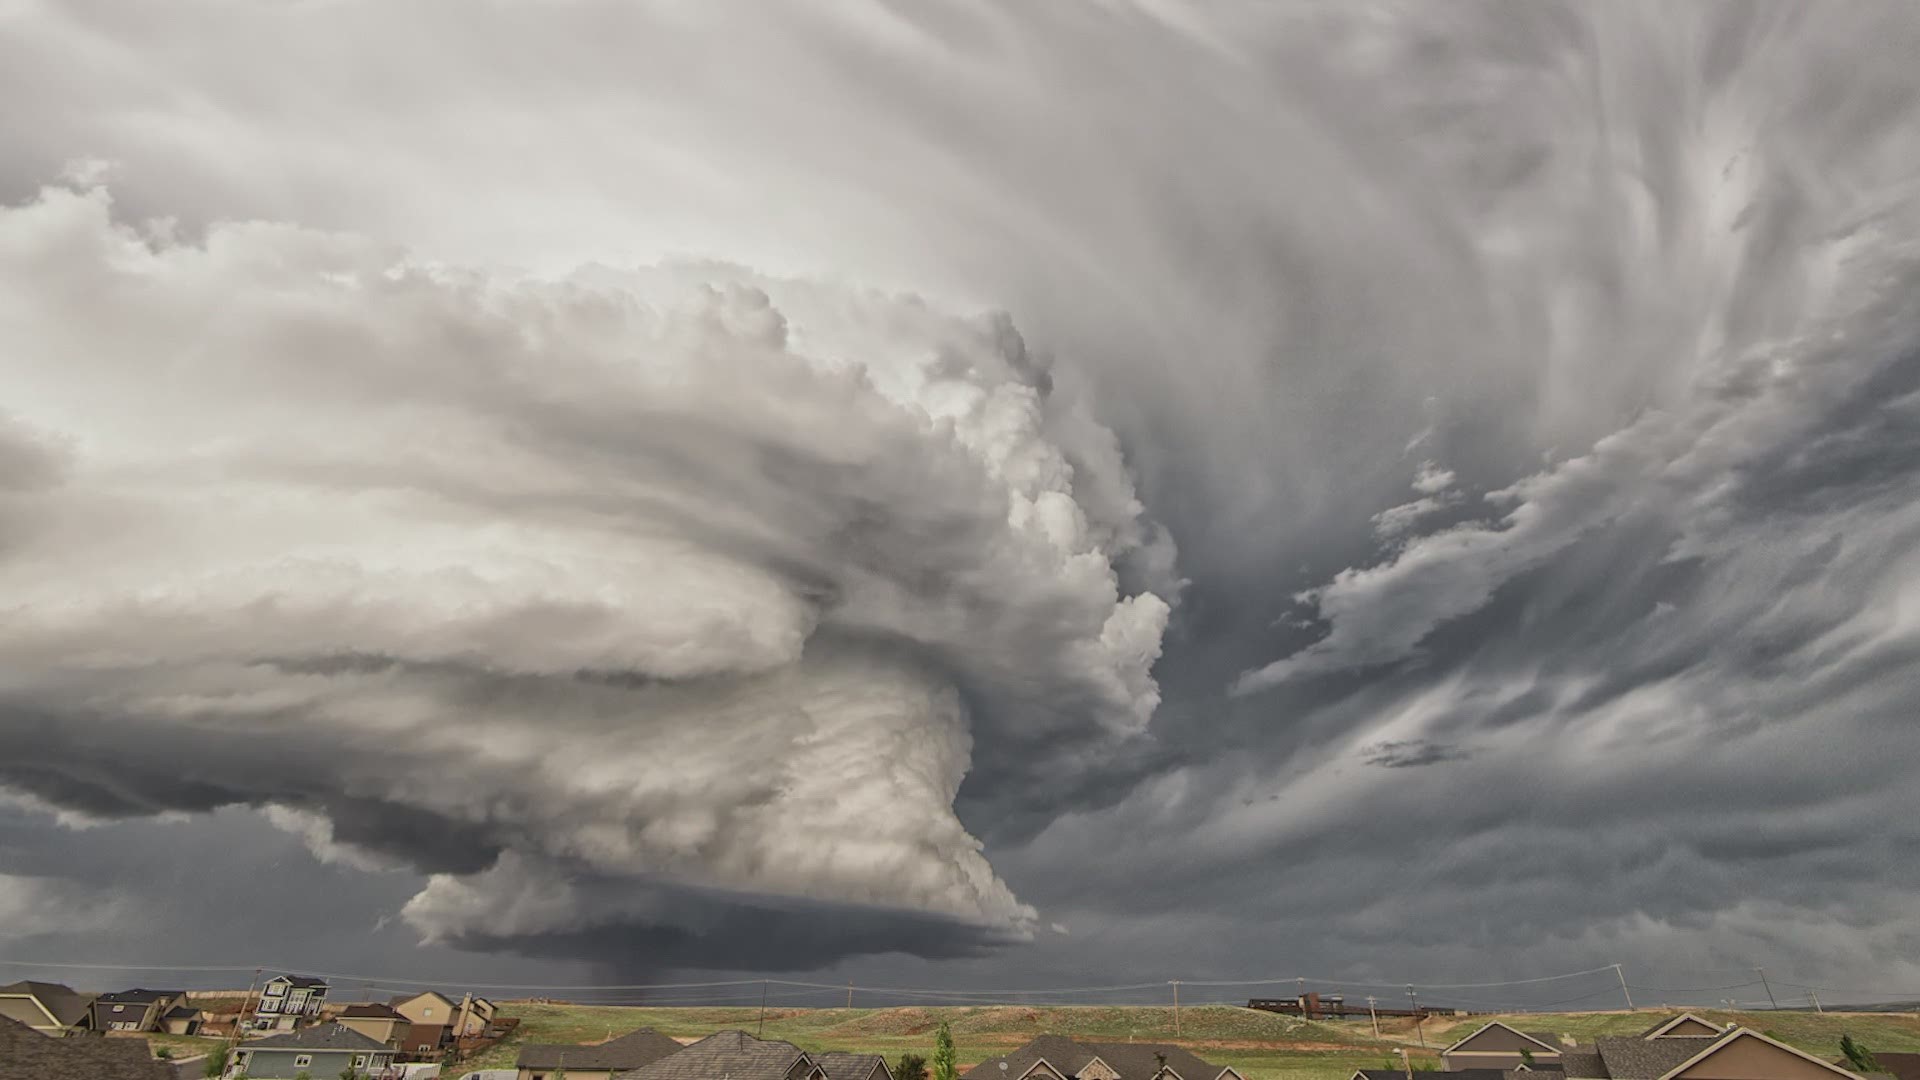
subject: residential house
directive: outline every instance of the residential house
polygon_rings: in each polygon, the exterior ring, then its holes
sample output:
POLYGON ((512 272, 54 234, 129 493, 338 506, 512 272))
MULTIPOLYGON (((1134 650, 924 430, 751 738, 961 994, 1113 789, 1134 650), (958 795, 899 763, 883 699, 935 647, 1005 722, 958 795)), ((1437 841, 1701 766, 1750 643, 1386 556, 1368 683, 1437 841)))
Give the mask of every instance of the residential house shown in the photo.
POLYGON ((683 1050, 681 1043, 650 1028, 643 1028, 609 1041, 591 1045, 559 1044, 532 1044, 523 1046, 516 1060, 517 1080, 550 1080, 563 1069, 567 1080, 608 1080, 612 1075, 638 1069, 683 1050))
POLYGON ((328 1080, 341 1075, 350 1067, 362 1076, 377 1077, 392 1071, 396 1052, 391 1048, 338 1023, 325 1023, 245 1042, 237 1047, 229 1071, 230 1076, 244 1075, 249 1080, 293 1080, 303 1074, 328 1080))
POLYGON ((1477 1069, 1511 1069, 1525 1064, 1533 1068, 1551 1068, 1560 1061, 1562 1048, 1550 1034, 1522 1032, 1498 1020, 1486 1024, 1441 1051, 1443 1066, 1450 1071, 1477 1069))
POLYGON ((483 1036, 494 1021, 497 1011, 496 1005, 488 999, 467 993, 454 1008, 452 1026, 454 1039, 483 1036))
POLYGON ((161 1016, 161 1030, 169 1034, 180 1035, 198 1035, 207 1018, 205 1010, 182 1004, 175 1006, 161 1016))
POLYGON ((408 1026, 402 1037, 401 1048, 404 1054, 416 1060, 436 1059, 451 1040, 456 1008, 452 1000, 433 990, 391 998, 389 1005, 407 1020, 408 1026))
POLYGON ((0 986, 0 1017, 14 1020, 43 1035, 66 1036, 86 1029, 89 1017, 91 998, 64 985, 27 980, 0 986))
POLYGON ((373 1003, 349 1005, 336 1017, 336 1022, 380 1043, 397 1050, 404 1045, 404 1038, 411 1024, 403 1014, 386 1004, 373 1003))
POLYGON ((169 1011, 185 1003, 185 991, 137 989, 103 994, 94 999, 91 1008, 91 1028, 96 1031, 123 1031, 146 1032, 160 1030, 162 1017, 169 1011))
POLYGON ((963 1075, 969 1080, 1245 1080, 1234 1068, 1207 1063, 1183 1047, 1167 1044, 1141 1043, 1081 1042, 1060 1036, 1044 1035, 1001 1057, 989 1058, 963 1075))
MULTIPOLYGON (((639 1068, 613 1074, 619 1080, 813 1080, 827 1080, 827 1074, 812 1057, 792 1044, 783 1041, 758 1039, 736 1029, 718 1033, 683 1047, 639 1068)), ((566 1074, 568 1080, 573 1080, 576 1073, 569 1057, 566 1074)), ((522 1080, 534 1080, 522 1072, 522 1080)))
POLYGON ((258 1030, 292 1030, 303 1022, 318 1019, 329 985, 322 979, 303 976, 279 974, 265 982, 254 1011, 253 1027, 258 1030))
POLYGON ((0 1016, 0 1080, 174 1080, 174 1068, 151 1058, 146 1040, 137 1038, 48 1038, 22 1023, 0 1016))
POLYGON ((813 1055, 816 1063, 824 1070, 829 1080, 894 1080, 890 1069, 881 1055, 832 1052, 813 1055))
POLYGON ((1596 1039, 1592 1050, 1569 1049, 1560 1058, 1567 1080, 1862 1080, 1860 1075, 1749 1029, 1737 1027, 1719 1031, 1714 1035, 1658 1035, 1650 1031, 1639 1036, 1603 1036, 1596 1039))

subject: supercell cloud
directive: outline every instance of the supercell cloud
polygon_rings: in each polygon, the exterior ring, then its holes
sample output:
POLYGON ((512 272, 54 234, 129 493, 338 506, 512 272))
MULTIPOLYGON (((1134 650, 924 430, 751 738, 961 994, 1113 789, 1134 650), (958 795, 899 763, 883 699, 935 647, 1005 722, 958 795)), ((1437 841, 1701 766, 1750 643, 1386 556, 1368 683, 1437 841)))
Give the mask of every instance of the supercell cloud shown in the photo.
POLYGON ((33 922, 16 953, 68 958, 315 962, 531 979, 584 958, 658 969, 797 970, 895 985, 1047 986, 1303 974, 1463 983, 1623 963, 1649 986, 1712 987, 1757 964, 1810 985, 1911 990, 1919 919, 1920 693, 1920 9, 1900 3, 987 3, 489 3, 1 3, 0 179, 0 912, 126 903, 126 874, 202 865, 115 937, 33 922), (302 917, 214 933, 192 908, 213 898, 302 917))
POLYGON ((1160 651, 1170 592, 1166 539, 1144 518, 1112 435, 1053 387, 1046 365, 1005 316, 955 317, 915 298, 782 281, 718 264, 516 280, 423 265, 362 239, 271 224, 214 224, 195 242, 115 219, 106 190, 53 188, 0 214, 0 378, 13 388, 0 441, 4 469, 0 729, 9 746, 0 781, 54 804, 109 817, 254 804, 326 857, 397 862, 433 875, 402 913, 427 939, 536 938, 628 923, 702 931, 684 888, 805 912, 852 905, 920 916, 920 939, 1018 940, 1036 917, 996 875, 951 808, 978 742, 992 742, 1004 768, 1077 769, 1140 736, 1159 698, 1150 668, 1160 651))

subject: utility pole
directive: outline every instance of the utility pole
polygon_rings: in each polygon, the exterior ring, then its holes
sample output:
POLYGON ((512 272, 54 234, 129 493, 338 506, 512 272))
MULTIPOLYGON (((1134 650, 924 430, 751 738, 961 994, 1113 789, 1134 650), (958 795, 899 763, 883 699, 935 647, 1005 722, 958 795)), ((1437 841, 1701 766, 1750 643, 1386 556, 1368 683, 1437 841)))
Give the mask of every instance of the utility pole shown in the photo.
POLYGON ((1824 1011, 1815 991, 1809 990, 1808 996, 1817 1013, 1823 1013, 1824 1011))
POLYGON ((1181 1034, 1178 989, 1181 980, 1170 980, 1173 998, 1173 1018, 1176 1038, 1181 1034))
POLYGON ((254 988, 263 973, 262 969, 256 969, 246 994, 243 999, 240 1011, 235 1020, 227 1047, 227 1067, 231 1067, 234 1050, 239 1042, 242 1025, 246 1023, 249 1009, 253 998, 254 988))
POLYGON ((1296 978, 1297 990, 1297 999, 1304 1012, 1305 1002, 1304 977, 1296 978))
POLYGON ((1778 1005, 1775 999, 1763 967, 1754 968, 1760 977, 1770 1002, 1771 1010, 1778 1011, 1778 1005))
POLYGON ((1420 1009, 1413 986, 1410 983, 1407 987, 1407 994, 1412 1004, 1412 1009, 1420 1044, 1423 1050, 1428 1048, 1424 1038, 1424 1032, 1423 1023, 1424 1017, 1420 1009))
POLYGON ((1373 995, 1369 995, 1366 1000, 1368 1004, 1371 1023, 1374 1036, 1377 1040, 1380 1036, 1376 1007, 1377 998, 1373 995))
POLYGON ((1408 1053, 1405 1047, 1404 1046, 1397 1048, 1403 1062, 1403 1067, 1407 1080, 1413 1080, 1413 1071, 1408 1053))
POLYGON ((756 1038, 762 1037, 764 1033, 764 1024, 768 984, 767 979, 762 979, 762 995, 759 1012, 759 1018, 756 1038))
POLYGON ((847 987, 847 1001, 846 1008, 851 1009, 853 1005, 853 985, 849 979, 847 987))
POLYGON ((1618 978, 1629 1012, 1637 1011, 1633 1002, 1620 964, 1616 963, 1612 965, 1618 978))

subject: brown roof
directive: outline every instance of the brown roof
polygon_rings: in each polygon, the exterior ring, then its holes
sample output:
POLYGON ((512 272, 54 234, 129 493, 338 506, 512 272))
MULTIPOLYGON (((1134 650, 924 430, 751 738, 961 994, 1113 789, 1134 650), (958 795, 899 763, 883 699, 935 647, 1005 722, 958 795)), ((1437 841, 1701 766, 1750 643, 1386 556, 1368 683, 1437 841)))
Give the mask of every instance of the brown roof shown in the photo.
POLYGON ((646 1066, 683 1049, 681 1043, 650 1028, 642 1028, 616 1039, 593 1045, 561 1044, 531 1044, 523 1046, 516 1061, 516 1067, 541 1069, 565 1067, 583 1069, 631 1070, 646 1066))
POLYGON ((376 1003, 358 1004, 347 1006, 339 1015, 344 1018, 406 1019, 403 1015, 388 1005, 376 1003))
POLYGON ((838 1052, 814 1054, 814 1061, 825 1071, 829 1080, 866 1080, 873 1075, 876 1068, 881 1069, 881 1080, 892 1080, 891 1073, 882 1056, 874 1054, 862 1054, 838 1052))
POLYGON ((1120 1075, 1121 1080, 1151 1080, 1158 1075, 1162 1062, 1183 1080, 1215 1080, 1225 1068, 1205 1061, 1184 1048, 1169 1044, 1136 1043, 1080 1042, 1063 1036, 1043 1035, 1001 1057, 989 1058, 964 1075, 971 1080, 1001 1080, 1000 1063, 1006 1062, 1006 1080, 1016 1080, 1042 1058, 1066 1076, 1073 1077, 1097 1056, 1120 1075))
POLYGON ((25 980, 0 986, 0 995, 23 994, 34 998, 64 1026, 76 1025, 87 1016, 92 999, 64 985, 30 980, 25 980))
POLYGON ((732 1080, 783 1080, 796 1063, 806 1056, 796 1045, 782 1041, 757 1039, 741 1031, 731 1030, 717 1033, 642 1067, 618 1074, 616 1080, 711 1080, 715 1077, 728 1077, 732 1080))
POLYGON ((1920 1080, 1920 1053, 1874 1053, 1873 1057, 1880 1070, 1891 1074, 1901 1080, 1920 1080))
POLYGON ((174 1080, 174 1069, 151 1058, 146 1040, 81 1036, 68 1038, 50 1037, 7 1018, 0 1018, 0 1080, 174 1080))

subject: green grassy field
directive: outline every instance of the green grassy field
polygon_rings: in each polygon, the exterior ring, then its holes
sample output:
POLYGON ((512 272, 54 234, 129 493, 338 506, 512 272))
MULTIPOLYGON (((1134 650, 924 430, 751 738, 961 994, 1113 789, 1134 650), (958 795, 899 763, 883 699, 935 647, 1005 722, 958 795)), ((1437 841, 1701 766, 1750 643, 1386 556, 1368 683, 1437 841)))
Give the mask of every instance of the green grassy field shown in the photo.
MULTIPOLYGON (((1178 1042, 1211 1061, 1234 1066, 1251 1080, 1344 1080, 1354 1069, 1386 1067, 1399 1047, 1406 1046, 1417 1064, 1437 1064, 1437 1050, 1496 1016, 1429 1020, 1419 1032, 1408 1020, 1385 1021, 1378 1039, 1366 1020, 1313 1022, 1230 1006, 1183 1007, 1177 1038, 1170 1008, 1121 1006, 981 1006, 872 1009, 768 1009, 764 1037, 785 1039, 811 1051, 839 1050, 882 1053, 890 1060, 907 1051, 930 1056, 935 1030, 942 1019, 950 1023, 963 1067, 1014 1048, 1046 1032, 1094 1040, 1178 1042)), ((662 1008, 587 1006, 503 1002, 502 1013, 522 1018, 517 1035, 461 1068, 509 1067, 524 1042, 595 1042, 645 1026, 687 1040, 730 1027, 757 1031, 758 1008, 662 1008)), ((1920 1050, 1920 1019, 1911 1014, 1693 1011, 1712 1022, 1738 1022, 1828 1059, 1836 1056, 1842 1032, 1878 1051, 1920 1050)), ((1649 1026, 1662 1010, 1636 1012, 1531 1014, 1496 1017, 1524 1030, 1566 1034, 1585 1044, 1598 1035, 1635 1033, 1649 1026)))

